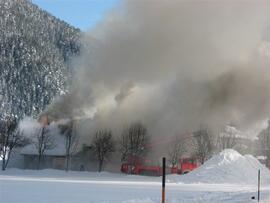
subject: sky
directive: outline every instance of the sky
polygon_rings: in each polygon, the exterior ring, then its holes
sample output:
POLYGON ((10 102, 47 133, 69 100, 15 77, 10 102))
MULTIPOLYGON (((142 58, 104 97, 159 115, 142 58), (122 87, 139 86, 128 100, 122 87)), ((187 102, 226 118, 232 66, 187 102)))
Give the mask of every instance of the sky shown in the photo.
POLYGON ((84 31, 86 31, 92 28, 105 17, 107 13, 118 5, 120 4, 120 0, 32 0, 32 2, 55 16, 84 31))

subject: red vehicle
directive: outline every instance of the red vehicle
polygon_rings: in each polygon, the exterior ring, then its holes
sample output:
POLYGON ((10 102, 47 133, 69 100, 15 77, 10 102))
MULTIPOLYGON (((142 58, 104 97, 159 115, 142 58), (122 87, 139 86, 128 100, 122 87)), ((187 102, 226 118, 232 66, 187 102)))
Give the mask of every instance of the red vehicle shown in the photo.
POLYGON ((121 172, 129 174, 144 175, 150 175, 159 176, 161 173, 161 168, 160 166, 156 166, 153 164, 152 164, 150 160, 137 158, 138 157, 130 157, 127 162, 122 164, 121 167, 121 172))
POLYGON ((185 174, 193 170, 199 166, 198 162, 194 158, 186 157, 187 158, 183 158, 179 159, 179 163, 177 167, 172 167, 171 169, 171 173, 174 174, 185 174))
MULTIPOLYGON (((160 176, 162 171, 161 166, 157 165, 151 164, 149 160, 143 160, 136 158, 130 158, 127 162, 122 164, 121 167, 121 172, 129 174, 143 175, 160 176)), ((198 163, 195 160, 191 158, 182 158, 184 159, 179 159, 179 163, 177 167, 168 167, 167 169, 167 173, 176 174, 185 174, 198 167, 198 163)))

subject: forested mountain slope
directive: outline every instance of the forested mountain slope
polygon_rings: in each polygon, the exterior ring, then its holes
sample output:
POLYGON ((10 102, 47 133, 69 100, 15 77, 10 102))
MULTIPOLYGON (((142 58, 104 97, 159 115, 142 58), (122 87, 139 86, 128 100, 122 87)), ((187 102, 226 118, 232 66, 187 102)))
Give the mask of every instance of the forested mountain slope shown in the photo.
POLYGON ((69 74, 69 61, 70 57, 79 53, 80 46, 79 42, 80 30, 73 27, 42 10, 27 0, 0 0, 0 94, 0 112, 1 116, 11 115, 15 115, 19 118, 26 116, 36 116, 51 102, 54 97, 66 91, 69 74))

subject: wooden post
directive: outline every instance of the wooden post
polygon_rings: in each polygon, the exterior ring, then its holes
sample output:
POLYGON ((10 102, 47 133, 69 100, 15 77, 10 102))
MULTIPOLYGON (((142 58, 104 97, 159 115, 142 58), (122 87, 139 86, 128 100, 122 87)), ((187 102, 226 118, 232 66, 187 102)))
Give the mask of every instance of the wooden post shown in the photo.
POLYGON ((260 201, 260 170, 258 170, 258 197, 257 198, 259 203, 260 201))
POLYGON ((162 203, 165 203, 165 187, 166 173, 166 159, 167 158, 163 157, 162 162, 162 203))

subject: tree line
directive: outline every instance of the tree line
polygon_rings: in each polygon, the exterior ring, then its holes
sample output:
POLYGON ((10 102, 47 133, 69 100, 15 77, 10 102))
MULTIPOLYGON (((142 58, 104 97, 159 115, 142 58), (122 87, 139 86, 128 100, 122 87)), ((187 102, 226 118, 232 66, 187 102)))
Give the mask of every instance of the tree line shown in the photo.
MULTIPOLYGON (((151 137, 145 125, 140 122, 134 122, 123 129, 119 136, 115 136, 111 130, 107 128, 97 129, 89 138, 90 147, 98 165, 98 171, 103 171, 105 163, 109 162, 114 153, 117 152, 120 154, 120 158, 122 162, 128 162, 132 165, 136 164, 137 158, 145 158, 149 152, 149 147, 151 143, 151 137)), ((206 128, 201 129, 192 133, 189 140, 182 136, 173 138, 167 153, 168 160, 173 168, 177 165, 180 157, 188 151, 202 164, 216 152, 228 148, 233 148, 237 143, 237 137, 232 131, 219 133, 218 136, 214 135, 211 131, 206 128)), ((14 117, 10 117, 0 121, 0 156, 2 160, 2 170, 5 170, 12 155, 13 150, 18 147, 22 147, 30 144, 34 145, 38 154, 37 168, 38 170, 47 151, 56 147, 54 137, 47 125, 41 125, 36 131, 34 135, 34 139, 30 139, 24 136, 24 134, 18 127, 18 120, 14 117)), ((69 122, 57 125, 61 134, 64 138, 65 142, 65 169, 67 172, 70 168, 70 160, 75 154, 78 147, 79 139, 77 131, 77 122, 71 119, 69 122)), ((263 135, 270 136, 269 130, 265 130, 263 135)), ((270 147, 266 152, 269 153, 270 147)))

